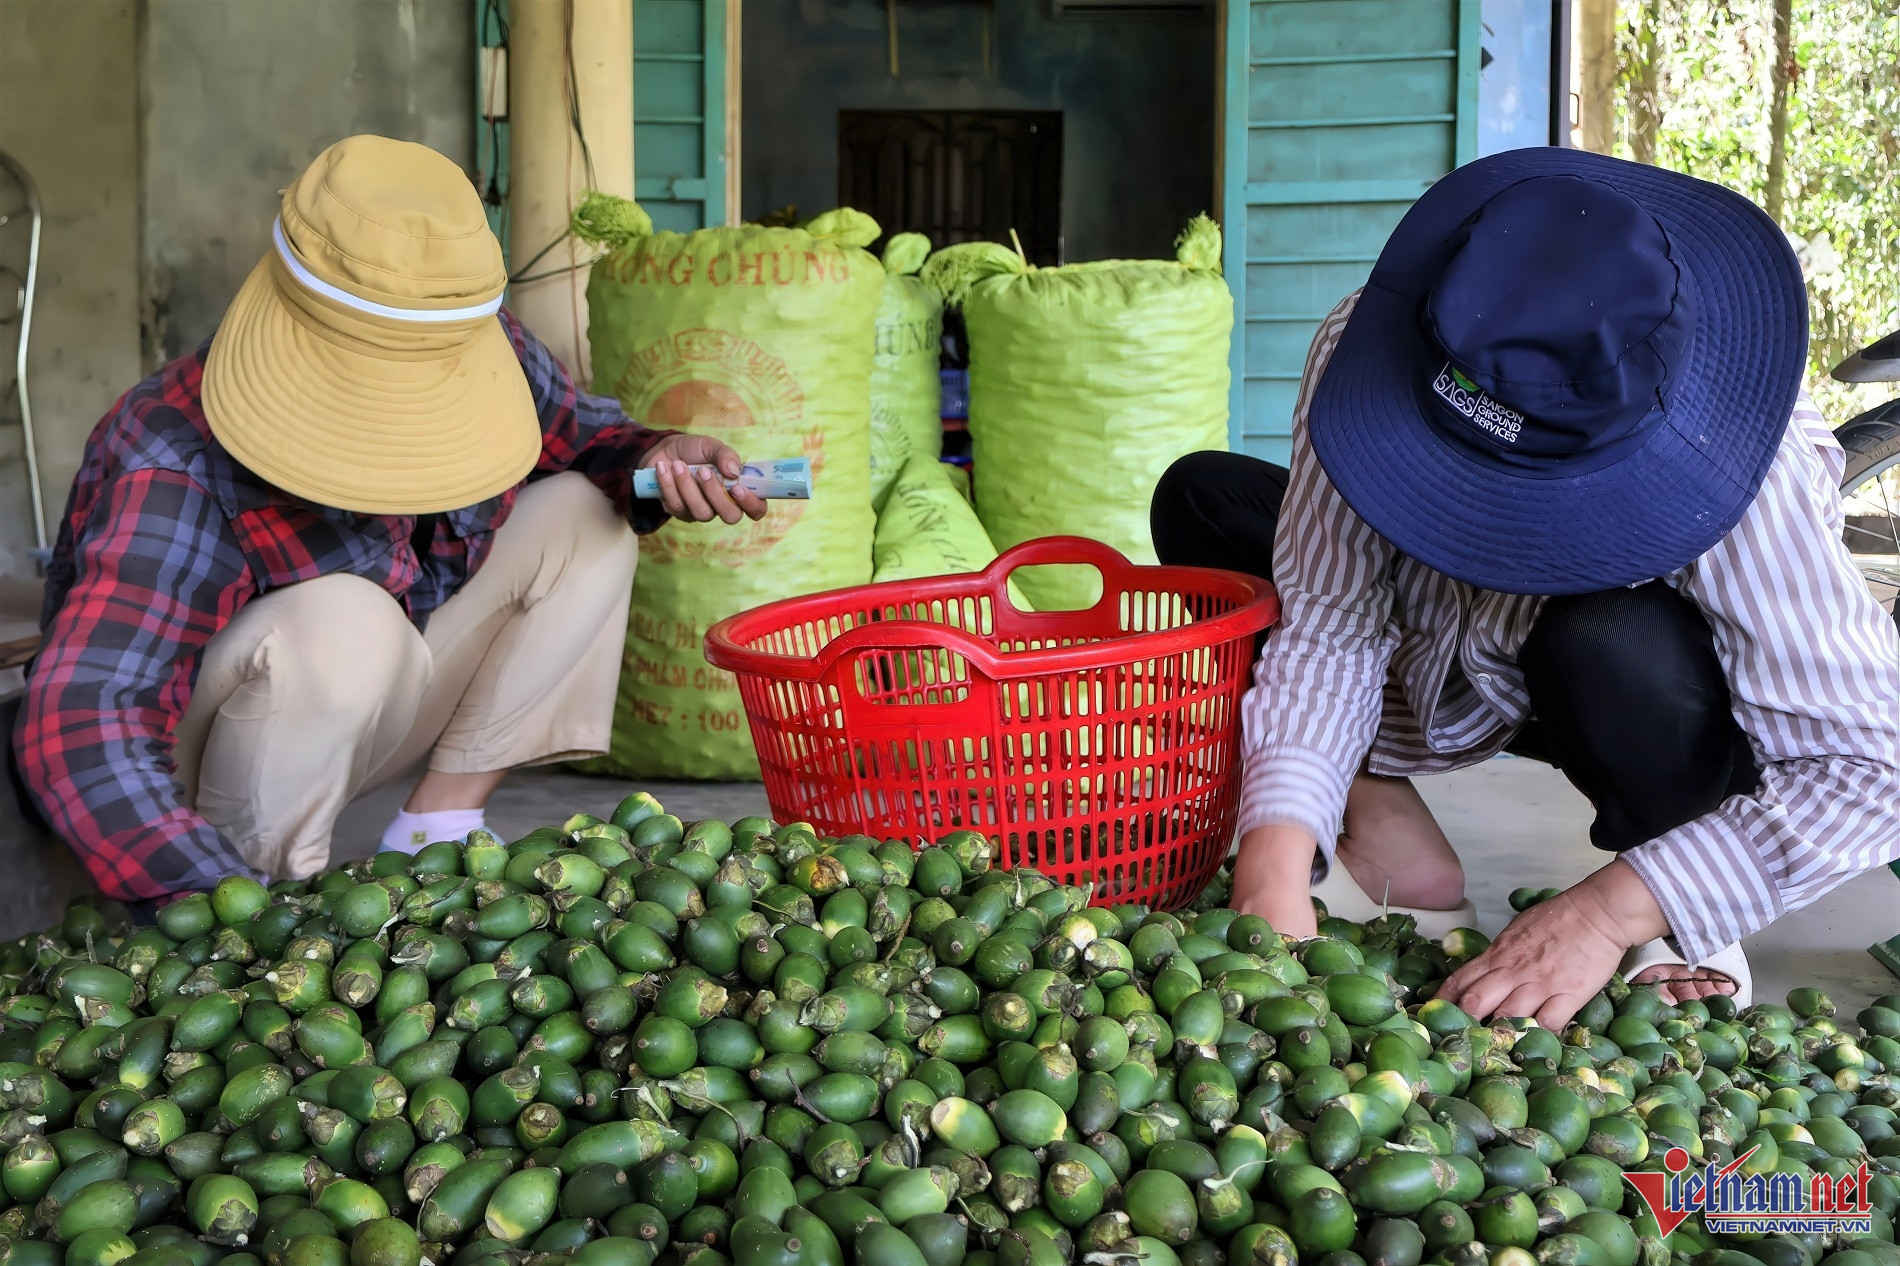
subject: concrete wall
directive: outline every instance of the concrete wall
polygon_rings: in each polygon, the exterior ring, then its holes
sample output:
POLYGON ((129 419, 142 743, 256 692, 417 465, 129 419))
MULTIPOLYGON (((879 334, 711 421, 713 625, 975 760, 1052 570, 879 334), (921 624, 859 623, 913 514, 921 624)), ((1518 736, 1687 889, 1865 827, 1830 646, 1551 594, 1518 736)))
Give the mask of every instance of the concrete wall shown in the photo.
POLYGON ((1065 259, 1166 256, 1188 217, 1219 208, 1214 183, 1216 52, 1213 12, 1053 18, 1050 0, 995 0, 990 74, 982 69, 983 5, 899 5, 900 77, 889 75, 884 0, 768 0, 745 8, 743 202, 748 218, 794 202, 805 216, 835 205, 837 190, 837 113, 839 109, 1059 109, 1064 111, 1063 227, 1065 259))
MULTIPOLYGON (((374 131, 427 143, 472 167, 473 14, 468 0, 0 0, 0 147, 24 165, 39 186, 46 217, 28 372, 50 529, 55 526, 87 435, 116 398, 151 368, 192 348, 212 331, 235 290, 266 247, 277 191, 325 145, 352 132, 374 131)), ((37 613, 30 518, 17 426, 0 426, 0 637, 15 635, 21 616, 37 613)))
POLYGON ((240 283, 265 252, 280 189, 328 143, 357 132, 374 132, 427 144, 472 169, 474 18, 471 0, 146 0, 142 77, 147 318, 146 353, 153 364, 184 354, 212 332, 240 283))
MULTIPOLYGON (((44 218, 28 375, 50 536, 55 528, 87 434, 120 393, 140 376, 138 271, 137 14, 135 0, 0 0, 0 148, 25 168, 40 192, 44 218)), ((92 886, 71 852, 23 822, 10 789, 0 784, 0 938, 21 935, 55 920, 69 898, 92 886)), ((30 553, 33 537, 19 426, 0 426, 0 637, 16 637, 37 627, 39 581, 30 553)), ((0 343, 7 365, 0 383, 10 382, 15 330, 2 330, 0 343)), ((0 675, 0 696, 18 687, 18 669, 0 675)), ((8 229, 7 246, 24 251, 24 239, 8 229)))
MULTIPOLYGON (((0 0, 0 147, 24 166, 39 188, 45 217, 28 375, 51 536, 88 433, 117 396, 140 377, 138 267, 138 72, 137 7, 133 0, 0 0)), ((0 427, 0 637, 17 635, 16 623, 23 614, 37 615, 30 518, 18 426, 0 427)), ((14 341, 8 331, 0 339, 9 364, 0 381, 10 381, 14 341)))
MULTIPOLYGON (((265 250, 278 190, 324 146, 352 132, 373 131, 425 143, 472 167, 473 0, 0 0, 0 147, 23 164, 39 186, 46 216, 28 376, 50 525, 54 530, 88 434, 116 398, 157 364, 188 351, 212 332, 235 290, 265 250)), ((0 891, 0 937, 41 927, 90 882, 67 851, 20 821, 10 790, 0 785, 0 864, 10 880, 0 891)), ((17 426, 0 425, 0 639, 24 633, 37 622, 39 585, 28 551, 33 538, 17 426)), ((17 685, 17 671, 0 675, 0 696, 17 685)), ((10 365, 12 342, 0 329, 0 350, 10 365)))

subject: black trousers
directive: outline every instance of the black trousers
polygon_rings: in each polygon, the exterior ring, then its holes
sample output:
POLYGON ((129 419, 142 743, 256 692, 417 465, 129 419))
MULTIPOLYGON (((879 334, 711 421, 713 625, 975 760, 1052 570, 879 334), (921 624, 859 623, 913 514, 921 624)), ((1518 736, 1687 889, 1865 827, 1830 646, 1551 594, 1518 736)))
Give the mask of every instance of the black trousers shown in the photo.
MULTIPOLYGON (((1652 582, 1639 587, 1552 598, 1545 603, 1519 655, 1533 715, 1505 750, 1556 766, 1597 811, 1590 838, 1597 847, 1620 853, 1714 810, 1727 796, 1754 791, 1761 779, 1750 748, 1730 709, 1730 694, 1705 616, 1666 584, 1652 582)), ((1271 579, 1274 534, 1287 484, 1286 469, 1243 455, 1204 451, 1180 459, 1163 475, 1151 505, 1154 549, 1163 563, 1220 567, 1271 579)))

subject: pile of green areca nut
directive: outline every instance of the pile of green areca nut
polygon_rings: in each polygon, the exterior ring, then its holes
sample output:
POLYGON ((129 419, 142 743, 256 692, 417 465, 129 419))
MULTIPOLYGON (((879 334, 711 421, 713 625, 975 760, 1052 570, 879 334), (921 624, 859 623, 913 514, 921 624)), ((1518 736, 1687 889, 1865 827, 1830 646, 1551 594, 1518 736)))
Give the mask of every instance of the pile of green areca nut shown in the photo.
POLYGON ((1900 1266, 1890 1221, 1900 1200, 1900 998, 1888 997, 1844 1025, 1818 990, 1737 1014, 1723 998, 1672 1006, 1616 981, 1559 1034, 1522 1022, 1480 1023, 1431 993, 1485 938, 1467 930, 1430 943, 1401 915, 1359 924, 1325 918, 1319 937, 1289 943, 1261 919, 1224 909, 1221 879, 1187 912, 1100 906, 1028 869, 999 869, 991 841, 963 830, 926 849, 751 819, 684 824, 640 793, 604 821, 584 814, 506 844, 490 835, 372 858, 271 890, 239 878, 163 907, 153 928, 116 927, 98 904, 75 902, 61 926, 0 950, 1 1266, 649 1266, 1422 1266, 1900 1266), (1866 1175, 1867 1223, 1855 1231, 1716 1235, 1694 1214, 1666 1235, 1624 1171, 1659 1171, 1674 1150, 1757 1174, 1866 1175))

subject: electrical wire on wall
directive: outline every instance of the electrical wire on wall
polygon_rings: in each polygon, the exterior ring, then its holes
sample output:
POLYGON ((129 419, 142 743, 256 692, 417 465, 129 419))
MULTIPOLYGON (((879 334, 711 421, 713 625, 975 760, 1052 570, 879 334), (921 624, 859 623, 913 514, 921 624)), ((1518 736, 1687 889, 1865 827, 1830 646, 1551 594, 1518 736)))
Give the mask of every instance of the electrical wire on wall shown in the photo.
POLYGON ((575 66, 573 42, 574 12, 574 0, 564 0, 565 32, 564 54, 565 58, 567 101, 574 138, 578 139, 582 154, 587 189, 596 188, 597 181, 592 157, 583 126, 578 94, 578 78, 575 66))
MULTIPOLYGON (((585 189, 597 188, 597 182, 591 153, 585 137, 578 95, 578 80, 573 51, 574 0, 564 0, 564 74, 570 124, 566 149, 566 178, 564 182, 565 225, 561 240, 572 239, 572 220, 575 209, 574 194, 573 151, 577 139, 581 150, 585 189)), ((588 346, 579 309, 579 287, 570 281, 567 286, 574 348, 583 349, 588 346)), ((583 363, 574 367, 584 382, 591 387, 591 364, 583 363)), ((569 273, 582 267, 578 261, 569 265, 569 273)), ((577 350, 577 360, 586 361, 590 359, 577 350)))
MULTIPOLYGON (((573 44, 574 0, 564 0, 564 85, 570 124, 568 139, 567 208, 570 218, 575 207, 573 196, 573 149, 578 143, 586 189, 596 188, 597 182, 591 149, 587 140, 579 103, 573 44)), ((567 275, 591 266, 591 261, 572 263, 535 273, 531 271, 541 260, 571 239, 571 226, 538 250, 509 277, 510 284, 525 284, 567 275)))
MULTIPOLYGON (((560 85, 565 112, 560 196, 556 200, 553 189, 537 187, 532 193, 533 218, 522 222, 525 229, 531 223, 554 235, 524 259, 510 259, 510 287, 560 280, 565 287, 573 354, 579 360, 569 367, 583 384, 591 377, 586 360, 586 324, 581 283, 575 275, 591 267, 595 254, 577 241, 570 226, 581 194, 598 187, 599 178, 583 112, 576 52, 577 0, 563 0, 560 10, 546 13, 546 17, 560 16, 560 85), (544 220, 549 201, 562 208, 558 226, 544 220)), ((533 305, 544 322, 558 323, 559 295, 549 294, 533 305)), ((536 152, 540 163, 553 158, 546 145, 536 152)), ((542 91, 556 87, 550 76, 542 91)))

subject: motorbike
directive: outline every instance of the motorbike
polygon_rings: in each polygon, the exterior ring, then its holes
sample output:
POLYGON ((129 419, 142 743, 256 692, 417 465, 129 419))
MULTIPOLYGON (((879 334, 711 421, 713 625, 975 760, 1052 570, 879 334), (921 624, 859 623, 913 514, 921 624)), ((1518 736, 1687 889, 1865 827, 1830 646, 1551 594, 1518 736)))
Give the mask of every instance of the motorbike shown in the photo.
MULTIPOLYGON (((1893 513, 1900 502, 1900 432, 1900 398, 1891 399, 1856 416, 1834 430, 1847 457, 1841 487, 1845 512, 1844 539, 1871 588, 1900 622, 1900 604, 1894 601, 1900 590, 1900 522, 1893 513)), ((1833 368, 1830 375, 1838 381, 1855 384, 1900 382, 1900 331, 1894 331, 1845 359, 1833 368)), ((1870 946, 1869 953, 1893 974, 1900 977, 1900 935, 1870 946)), ((1900 860, 1891 867, 1900 876, 1900 860)))
MULTIPOLYGON (((1899 396, 1860 413, 1837 428, 1834 433, 1846 456, 1841 486, 1845 514, 1844 539, 1877 596, 1892 610, 1896 593, 1900 593, 1900 468, 1900 400, 1899 396)), ((1900 382, 1900 333, 1899 329, 1854 353, 1834 367, 1830 375, 1838 381, 1855 384, 1900 382)))

